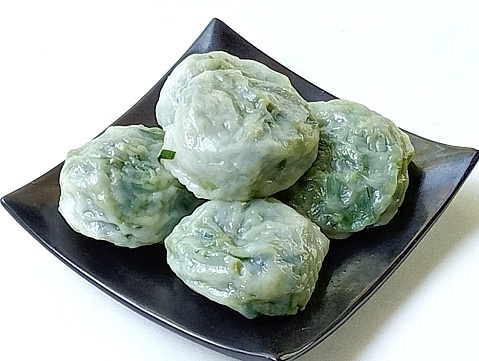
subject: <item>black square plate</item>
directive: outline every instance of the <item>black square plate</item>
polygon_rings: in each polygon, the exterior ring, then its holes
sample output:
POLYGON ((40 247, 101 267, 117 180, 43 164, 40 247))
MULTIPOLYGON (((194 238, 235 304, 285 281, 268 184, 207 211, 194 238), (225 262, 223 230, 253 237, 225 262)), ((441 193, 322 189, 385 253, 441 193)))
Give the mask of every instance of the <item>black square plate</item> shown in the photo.
MULTIPOLYGON (((326 338, 360 307, 385 281, 414 248, 448 205, 479 159, 477 150, 440 144, 409 134, 417 152, 410 167, 411 182, 403 205, 392 222, 385 226, 361 232, 346 241, 334 242, 326 259, 315 291, 305 311, 294 316, 282 317, 262 317, 250 320, 189 290, 170 270, 165 261, 166 255, 162 244, 132 250, 117 247, 108 243, 92 240, 72 231, 57 210, 60 189, 58 180, 61 164, 34 181, 2 198, 2 204, 22 226, 52 253, 86 279, 127 306, 159 324, 216 350, 243 360, 291 360, 306 352, 326 338)), ((335 97, 320 89, 279 64, 245 40, 219 20, 213 19, 204 31, 178 62, 190 54, 222 49, 239 57, 257 60, 287 75, 304 98, 310 101, 331 99, 335 97)), ((142 124, 155 127, 155 106, 162 86, 171 69, 142 99, 113 124, 117 125, 142 124)))

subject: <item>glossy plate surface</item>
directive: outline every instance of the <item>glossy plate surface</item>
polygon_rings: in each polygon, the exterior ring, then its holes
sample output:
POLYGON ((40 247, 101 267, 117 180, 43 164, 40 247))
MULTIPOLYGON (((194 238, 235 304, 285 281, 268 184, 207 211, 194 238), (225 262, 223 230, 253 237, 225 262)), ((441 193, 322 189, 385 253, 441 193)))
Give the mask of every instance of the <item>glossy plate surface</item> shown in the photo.
MULTIPOLYGON (((330 251, 326 259, 315 291, 305 311, 294 316, 273 318, 266 317, 250 320, 229 309, 192 292, 167 267, 164 246, 158 245, 131 250, 87 238, 71 230, 57 210, 60 189, 58 179, 61 164, 34 181, 2 198, 2 204, 25 229, 57 257, 86 279, 127 306, 161 325, 214 349, 242 360, 291 360, 306 352, 327 337, 362 305, 392 273, 414 248, 450 202, 479 159, 477 150, 440 144, 409 134, 417 152, 410 167, 411 182, 403 205, 392 222, 385 226, 361 232, 346 241, 332 242, 330 251)), ((329 100, 335 97, 285 68, 250 44, 219 20, 214 19, 178 62, 191 53, 223 50, 243 58, 255 59, 289 76, 293 84, 307 101, 329 100)), ((156 126, 155 106, 161 88, 171 69, 146 95, 117 121, 115 125, 141 124, 156 126)))

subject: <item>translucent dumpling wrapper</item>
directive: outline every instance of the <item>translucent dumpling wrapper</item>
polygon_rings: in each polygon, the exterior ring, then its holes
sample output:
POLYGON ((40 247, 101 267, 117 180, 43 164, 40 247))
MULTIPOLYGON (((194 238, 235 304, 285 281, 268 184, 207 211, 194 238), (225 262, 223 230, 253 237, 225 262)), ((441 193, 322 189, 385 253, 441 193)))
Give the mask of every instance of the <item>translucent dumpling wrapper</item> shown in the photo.
POLYGON ((388 119, 360 104, 344 100, 332 100, 328 102, 318 102, 310 103, 312 113, 320 126, 320 138, 317 158, 311 167, 295 185, 277 197, 282 200, 319 225, 324 233, 331 238, 344 238, 353 233, 375 225, 384 225, 390 221, 402 203, 409 183, 408 166, 414 153, 414 149, 407 135, 388 119))
POLYGON ((321 232, 320 228, 290 207, 272 198, 252 200, 248 202, 211 200, 201 205, 189 216, 182 219, 165 241, 167 252, 167 262, 176 275, 191 289, 213 301, 229 307, 248 318, 253 318, 259 315, 281 316, 294 314, 305 308, 315 287, 323 260, 329 248, 329 241, 321 232))
POLYGON ((256 62, 248 61, 243 66, 241 60, 220 52, 221 59, 211 58, 214 54, 203 54, 204 62, 219 64, 216 70, 199 71, 200 55, 185 60, 179 69, 187 74, 182 77, 172 73, 172 79, 180 78, 179 85, 165 85, 166 89, 172 89, 169 97, 162 91, 157 109, 157 115, 173 113, 172 120, 163 122, 165 131, 165 148, 175 152, 174 159, 162 161, 175 177, 199 198, 246 201, 252 198, 267 197, 294 184, 311 165, 316 156, 319 136, 317 125, 311 118, 308 104, 291 85, 288 78, 256 62))
POLYGON ((190 214, 200 202, 161 165, 158 158, 163 145, 164 132, 159 128, 150 128, 140 125, 110 127, 100 136, 77 149, 71 150, 68 154, 60 174, 60 182, 61 194, 59 204, 59 211, 73 230, 92 238, 108 241, 120 246, 132 248, 145 245, 162 242, 183 216, 190 214))
POLYGON ((182 92, 186 89, 193 78, 206 71, 225 70, 239 70, 245 77, 276 84, 287 89, 291 88, 291 84, 289 78, 277 72, 273 71, 265 65, 256 61, 247 59, 241 59, 226 52, 222 51, 211 51, 213 52, 198 54, 192 54, 175 67, 165 82, 161 90, 159 99, 156 108, 156 115, 158 123, 163 128, 173 123, 175 118, 176 111, 179 105, 179 100, 182 92))

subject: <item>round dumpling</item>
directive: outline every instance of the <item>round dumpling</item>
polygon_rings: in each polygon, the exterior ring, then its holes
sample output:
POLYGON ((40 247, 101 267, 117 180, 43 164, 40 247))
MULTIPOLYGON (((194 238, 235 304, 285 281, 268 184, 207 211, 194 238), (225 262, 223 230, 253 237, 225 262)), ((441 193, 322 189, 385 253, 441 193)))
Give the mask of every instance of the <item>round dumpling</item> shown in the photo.
POLYGON ((68 154, 60 174, 61 194, 59 204, 59 211, 70 226, 76 231, 89 237, 108 241, 117 245, 131 248, 155 243, 162 242, 182 217, 192 212, 200 202, 189 192, 159 163, 158 158, 163 144, 164 132, 159 128, 150 128, 140 125, 110 127, 100 136, 77 149, 71 150, 68 154))
POLYGON ((321 232, 320 228, 288 206, 274 199, 256 199, 248 202, 211 200, 198 207, 190 216, 182 219, 165 241, 167 252, 167 261, 172 270, 188 287, 214 301, 227 306, 249 318, 254 318, 260 314, 274 316, 294 314, 304 309, 309 300, 314 289, 323 260, 329 248, 329 241, 321 232))
POLYGON ((312 114, 320 124, 320 140, 317 159, 312 166, 296 184, 278 197, 320 226, 323 232, 330 238, 344 238, 353 233, 373 225, 382 225, 388 223, 402 203, 409 183, 408 166, 414 153, 413 147, 408 136, 391 121, 362 105, 344 100, 330 100, 332 101, 310 103, 312 114))
POLYGON ((285 88, 291 88, 290 80, 285 76, 277 72, 273 71, 264 64, 248 59, 241 59, 226 52, 222 51, 213 51, 208 53, 194 54, 189 56, 174 68, 172 72, 165 82, 161 90, 159 99, 156 108, 156 115, 158 123, 163 128, 174 122, 176 110, 178 109, 179 101, 181 93, 188 87, 190 81, 198 75, 206 71, 223 70, 229 70, 234 69, 238 70, 248 78, 256 79, 276 84, 285 88))
MULTIPOLYGON (((164 160, 163 164, 183 184, 199 198, 246 201, 252 198, 267 197, 294 184, 305 171, 309 168, 316 157, 319 135, 316 123, 312 120, 308 105, 294 89, 287 78, 270 70, 282 81, 272 82, 265 76, 254 78, 247 76, 241 69, 231 69, 207 70, 193 77, 179 95, 177 108, 174 114, 174 121, 165 127, 165 149, 171 150, 176 155, 170 160, 164 160)), ((259 66, 261 71, 265 71, 264 65, 259 66)))

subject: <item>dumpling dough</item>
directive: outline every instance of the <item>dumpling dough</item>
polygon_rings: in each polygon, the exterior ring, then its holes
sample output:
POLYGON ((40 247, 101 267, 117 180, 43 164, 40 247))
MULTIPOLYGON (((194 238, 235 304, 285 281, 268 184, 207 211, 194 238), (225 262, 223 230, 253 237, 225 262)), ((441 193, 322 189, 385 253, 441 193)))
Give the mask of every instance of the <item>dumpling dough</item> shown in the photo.
POLYGON ((215 54, 201 55, 207 59, 199 63, 199 55, 193 59, 187 58, 180 68, 188 75, 172 75, 172 79, 180 79, 179 84, 164 86, 171 91, 162 92, 157 110, 159 114, 167 114, 167 120, 160 121, 165 130, 165 149, 175 151, 173 160, 164 160, 163 164, 183 184, 199 198, 246 201, 252 198, 266 197, 292 186, 310 166, 316 157, 319 135, 316 124, 311 118, 308 104, 291 85, 288 78, 258 63, 250 61, 240 67, 241 60, 221 52, 222 57, 231 60, 232 65, 224 59, 211 59, 215 54), (207 70, 200 72, 198 63, 203 64, 207 60, 214 64, 220 64, 216 70, 207 70))
POLYGON ((231 202, 216 200, 206 202, 179 223, 165 240, 168 264, 174 272, 188 287, 212 300, 229 307, 249 318, 253 318, 261 314, 274 316, 294 314, 304 309, 314 289, 323 260, 329 248, 329 240, 321 233, 320 228, 288 206, 274 199, 257 199, 247 202, 231 202))
POLYGON ((170 232, 183 216, 191 213, 200 202, 177 181, 158 161, 158 156, 162 148, 164 135, 160 128, 150 128, 140 125, 110 127, 102 135, 79 148, 69 152, 60 174, 61 194, 59 204, 59 210, 69 225, 76 231, 89 237, 108 241, 117 245, 131 248, 161 242, 170 232))
POLYGON ((292 187, 277 197, 314 221, 329 238, 344 238, 369 226, 386 224, 391 220, 402 203, 409 183, 408 166, 414 153, 414 149, 407 135, 388 119, 362 105, 344 100, 334 100, 327 102, 310 103, 312 113, 320 125, 320 140, 317 160, 301 179, 292 187))
POLYGON ((284 75, 274 71, 265 65, 256 61, 247 59, 241 59, 226 52, 222 51, 213 51, 208 53, 192 54, 174 68, 162 87, 156 109, 156 116, 159 125, 164 128, 174 122, 176 110, 178 109, 180 96, 183 91, 187 88, 191 80, 198 75, 206 71, 225 70, 239 70, 245 77, 276 84, 287 89, 291 88, 290 80, 284 75))

